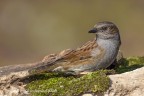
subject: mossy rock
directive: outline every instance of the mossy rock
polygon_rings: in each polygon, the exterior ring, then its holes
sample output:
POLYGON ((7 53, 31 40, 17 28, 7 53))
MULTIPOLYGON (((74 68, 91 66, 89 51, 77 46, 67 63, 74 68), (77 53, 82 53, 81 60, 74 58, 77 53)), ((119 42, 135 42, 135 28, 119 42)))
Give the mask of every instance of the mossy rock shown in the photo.
MULTIPOLYGON (((101 70, 94 72, 90 74, 84 75, 79 77, 71 76, 64 76, 63 74, 57 73, 53 73, 38 74, 30 78, 34 81, 26 85, 27 90, 29 90, 31 96, 77 96, 81 94, 88 93, 102 93, 106 91, 109 88, 110 84, 110 80, 106 74, 113 73, 113 71, 111 70, 101 70)), ((119 61, 118 62, 117 66, 115 68, 116 73, 121 73, 131 71, 133 70, 141 67, 144 66, 144 57, 130 57, 128 58, 123 58, 119 61)))
POLYGON ((80 76, 82 77, 64 76, 60 74, 53 74, 47 73, 45 74, 35 75, 35 78, 38 78, 39 80, 34 81, 28 84, 26 87, 29 91, 31 95, 32 96, 76 96, 85 93, 96 93, 103 92, 107 90, 110 84, 110 80, 109 79, 105 74, 111 72, 107 70, 100 70, 86 75, 80 76), (39 79, 40 78, 42 79, 39 79))
POLYGON ((115 69, 117 73, 122 73, 126 72, 131 71, 144 66, 144 57, 130 57, 126 58, 122 58, 119 62, 118 60, 118 65, 115 69))

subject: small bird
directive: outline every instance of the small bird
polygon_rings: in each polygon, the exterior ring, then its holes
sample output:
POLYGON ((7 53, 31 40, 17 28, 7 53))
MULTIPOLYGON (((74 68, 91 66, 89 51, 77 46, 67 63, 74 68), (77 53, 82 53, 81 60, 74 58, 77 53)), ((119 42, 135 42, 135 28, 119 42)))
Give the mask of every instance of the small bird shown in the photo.
POLYGON ((82 46, 74 50, 72 49, 68 49, 61 52, 57 54, 51 54, 47 56, 41 61, 44 63, 36 67, 29 70, 30 73, 35 72, 39 73, 47 71, 48 72, 62 72, 75 75, 80 74, 83 72, 92 72, 96 70, 103 69, 104 69, 110 66, 114 61, 115 60, 118 53, 121 42, 119 31, 117 27, 114 23, 106 21, 102 22, 99 22, 95 25, 93 29, 88 32, 96 35, 96 37, 92 40, 88 42, 82 46))

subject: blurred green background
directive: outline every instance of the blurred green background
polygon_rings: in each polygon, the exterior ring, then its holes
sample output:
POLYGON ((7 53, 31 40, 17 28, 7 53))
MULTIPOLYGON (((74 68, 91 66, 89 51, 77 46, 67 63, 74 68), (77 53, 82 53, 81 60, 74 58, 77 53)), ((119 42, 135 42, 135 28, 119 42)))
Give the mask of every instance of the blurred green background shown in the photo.
POLYGON ((87 33, 94 25, 96 23, 100 21, 110 21, 115 23, 119 28, 121 36, 122 42, 121 49, 125 57, 132 56, 144 56, 144 0, 85 0, 1 0, 0 3, 0 66, 5 66, 3 65, 26 63, 35 62, 40 60, 46 55, 52 53, 56 53, 64 49, 71 48, 75 48, 82 45, 89 40, 96 36, 87 33))

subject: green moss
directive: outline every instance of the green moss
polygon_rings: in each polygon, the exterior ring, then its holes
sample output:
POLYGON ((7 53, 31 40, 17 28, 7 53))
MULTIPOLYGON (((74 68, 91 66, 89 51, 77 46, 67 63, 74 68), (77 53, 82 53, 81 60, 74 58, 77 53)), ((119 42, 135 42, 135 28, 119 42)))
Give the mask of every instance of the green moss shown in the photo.
POLYGON ((130 57, 128 58, 123 58, 117 63, 119 63, 119 67, 118 65, 115 69, 117 73, 121 73, 134 70, 143 66, 144 66, 144 57, 130 57))
POLYGON ((92 92, 92 93, 103 92, 107 90, 109 86, 110 82, 109 78, 106 75, 106 73, 111 72, 107 70, 101 70, 79 77, 75 77, 71 76, 65 77, 67 76, 63 76, 60 74, 53 74, 47 73, 45 74, 35 75, 35 79, 36 77, 38 80, 32 82, 27 85, 26 87, 29 91, 32 96, 76 96, 83 93, 92 92), (40 79, 38 79, 39 77, 40 79))

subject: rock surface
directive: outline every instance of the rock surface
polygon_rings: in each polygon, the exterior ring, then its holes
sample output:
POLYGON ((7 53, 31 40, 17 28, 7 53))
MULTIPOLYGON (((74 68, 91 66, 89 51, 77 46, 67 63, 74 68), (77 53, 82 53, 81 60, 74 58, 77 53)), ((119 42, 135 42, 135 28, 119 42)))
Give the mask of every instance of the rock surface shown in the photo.
POLYGON ((111 85, 108 90, 109 91, 105 92, 104 96, 144 96, 144 67, 137 69, 133 71, 128 72, 120 74, 112 75, 109 76, 111 80, 111 85))

